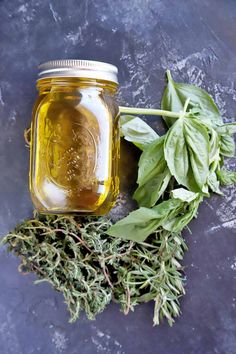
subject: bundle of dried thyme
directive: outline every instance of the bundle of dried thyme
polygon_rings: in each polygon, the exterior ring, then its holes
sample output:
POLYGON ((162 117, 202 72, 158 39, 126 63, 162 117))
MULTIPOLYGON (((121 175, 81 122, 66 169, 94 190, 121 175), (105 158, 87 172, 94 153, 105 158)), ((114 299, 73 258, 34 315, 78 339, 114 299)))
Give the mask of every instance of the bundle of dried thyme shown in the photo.
POLYGON ((167 318, 170 325, 174 323, 174 319, 179 313, 179 297, 184 293, 182 272, 180 262, 186 249, 186 245, 181 235, 174 235, 168 232, 156 232, 150 236, 146 242, 135 243, 117 238, 110 237, 105 233, 111 225, 111 221, 104 218, 85 218, 62 216, 44 216, 35 214, 33 219, 19 225, 3 239, 3 243, 8 245, 8 250, 13 252, 22 259, 19 269, 22 272, 34 272, 39 278, 36 283, 47 281, 58 291, 62 292, 70 314, 70 322, 75 321, 79 316, 81 311, 85 311, 89 319, 94 319, 112 300, 120 304, 122 311, 126 314, 140 303, 155 300, 153 324, 158 324, 162 318, 167 318))

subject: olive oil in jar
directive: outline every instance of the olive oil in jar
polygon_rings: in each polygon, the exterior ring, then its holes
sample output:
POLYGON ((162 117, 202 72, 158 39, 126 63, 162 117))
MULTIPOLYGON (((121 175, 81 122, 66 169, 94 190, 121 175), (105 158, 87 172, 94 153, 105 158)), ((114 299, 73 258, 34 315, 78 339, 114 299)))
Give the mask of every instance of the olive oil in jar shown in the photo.
POLYGON ((119 145, 118 109, 114 97, 117 86, 115 79, 115 68, 109 64, 79 61, 58 61, 44 64, 42 78, 39 79, 38 84, 40 95, 34 110, 32 126, 31 154, 30 186, 33 202, 39 211, 45 213, 78 213, 92 215, 102 215, 108 213, 114 203, 118 193, 119 183, 118 173, 119 145), (54 77, 55 72, 45 68, 54 67, 60 68, 54 77), (67 76, 61 76, 65 69, 62 65, 70 68, 66 72, 67 76), (103 73, 105 67, 108 71, 107 76, 103 73), (68 76, 70 69, 72 74, 77 76, 68 76), (113 81, 106 80, 110 77, 113 81), (84 65, 85 69, 80 69, 84 65), (85 65, 90 65, 88 69, 85 65), (105 80, 101 77, 105 76, 105 80))

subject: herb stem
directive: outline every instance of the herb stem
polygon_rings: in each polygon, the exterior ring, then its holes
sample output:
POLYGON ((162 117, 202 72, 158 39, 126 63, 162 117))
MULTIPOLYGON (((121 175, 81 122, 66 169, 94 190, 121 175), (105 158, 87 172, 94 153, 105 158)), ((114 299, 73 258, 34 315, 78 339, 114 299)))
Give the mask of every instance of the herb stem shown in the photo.
POLYGON ((147 108, 141 108, 129 107, 119 106, 120 113, 125 113, 137 115, 136 114, 146 115, 150 115, 167 116, 173 118, 177 118, 177 120, 180 116, 180 113, 178 112, 173 112, 164 110, 147 108))
POLYGON ((188 106, 190 101, 190 98, 186 98, 188 99, 185 101, 183 112, 184 111, 185 114, 187 111, 188 106))
POLYGON ((167 75, 168 82, 173 81, 170 70, 167 70, 166 73, 166 77, 167 75))

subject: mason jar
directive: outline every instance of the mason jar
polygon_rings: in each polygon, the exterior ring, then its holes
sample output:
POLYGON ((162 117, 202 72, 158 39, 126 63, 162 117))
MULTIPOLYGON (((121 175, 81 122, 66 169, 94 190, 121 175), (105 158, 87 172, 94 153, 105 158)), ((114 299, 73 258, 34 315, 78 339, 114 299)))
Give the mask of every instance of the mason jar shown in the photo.
POLYGON ((89 215, 103 215, 109 212, 117 197, 119 186, 118 168, 119 156, 119 110, 115 97, 118 85, 117 76, 118 71, 116 67, 107 63, 83 60, 57 60, 44 63, 39 66, 40 71, 37 86, 39 94, 34 107, 31 129, 30 172, 30 189, 33 202, 36 208, 40 213, 61 214, 77 213, 89 215))

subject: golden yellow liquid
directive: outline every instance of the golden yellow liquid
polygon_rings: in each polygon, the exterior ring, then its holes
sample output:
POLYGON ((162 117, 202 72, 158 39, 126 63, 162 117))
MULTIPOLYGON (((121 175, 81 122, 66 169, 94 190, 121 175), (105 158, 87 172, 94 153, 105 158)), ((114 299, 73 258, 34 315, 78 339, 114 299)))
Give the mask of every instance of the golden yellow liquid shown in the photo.
POLYGON ((97 81, 69 78, 63 79, 40 79, 38 86, 40 90, 40 95, 34 110, 32 125, 31 148, 30 187, 33 202, 38 211, 45 213, 78 213, 96 215, 103 215, 109 212, 117 197, 119 186, 118 170, 119 154, 118 108, 115 103, 114 96, 116 88, 115 84, 97 81))

